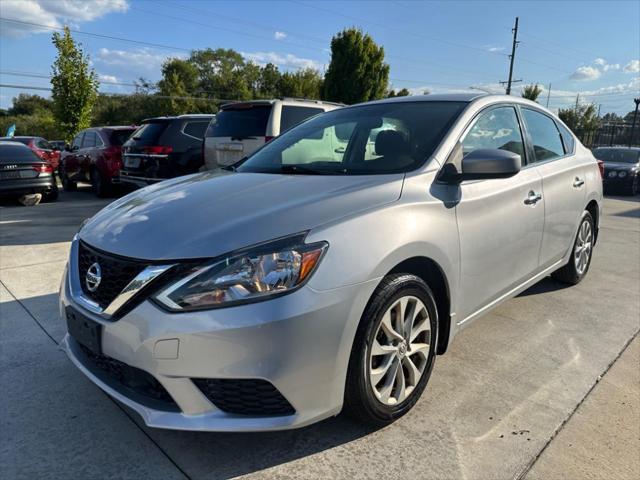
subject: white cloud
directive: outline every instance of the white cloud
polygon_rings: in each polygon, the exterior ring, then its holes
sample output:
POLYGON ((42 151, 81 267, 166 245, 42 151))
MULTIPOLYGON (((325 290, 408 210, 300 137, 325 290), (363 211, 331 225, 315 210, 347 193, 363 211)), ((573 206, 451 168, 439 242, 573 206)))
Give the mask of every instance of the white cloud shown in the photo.
POLYGON ((607 64, 606 60, 602 58, 596 58, 593 63, 596 65, 603 66, 607 64))
POLYGON ((611 70, 619 70, 620 68, 620 64, 607 64, 603 66, 603 69, 605 72, 611 70))
MULTIPOLYGON (((91 21, 113 12, 126 12, 129 6, 127 0, 1 0, 1 12, 3 17, 59 28, 65 23, 91 21)), ((2 22, 1 36, 21 38, 34 33, 50 32, 50 29, 33 26, 20 25, 9 22, 2 22)))
POLYGON ((113 75, 103 74, 98 74, 98 78, 100 82, 118 83, 118 79, 117 77, 113 75))
POLYGON ((588 66, 582 66, 577 69, 570 77, 571 80, 588 81, 598 79, 601 75, 601 71, 594 67, 588 66))
POLYGON ((274 34, 274 38, 277 40, 281 40, 286 38, 287 36, 287 34, 285 32, 277 31, 274 34))
POLYGON ((311 68, 321 70, 323 66, 320 62, 310 59, 299 57, 292 54, 283 54, 275 52, 255 52, 249 53, 245 52, 241 52, 245 59, 252 61, 262 66, 268 63, 272 63, 278 66, 286 69, 289 68, 295 69, 302 68, 311 68))
POLYGON ((632 60, 627 64, 625 66, 623 70, 627 73, 636 73, 640 72, 640 60, 635 59, 637 60, 632 60))
POLYGON ((137 76, 137 72, 151 72, 158 73, 165 60, 170 57, 178 57, 182 55, 162 53, 148 48, 143 48, 132 50, 117 50, 104 48, 99 49, 97 53, 94 57, 96 63, 113 67, 121 68, 125 70, 132 71, 134 76, 137 76))

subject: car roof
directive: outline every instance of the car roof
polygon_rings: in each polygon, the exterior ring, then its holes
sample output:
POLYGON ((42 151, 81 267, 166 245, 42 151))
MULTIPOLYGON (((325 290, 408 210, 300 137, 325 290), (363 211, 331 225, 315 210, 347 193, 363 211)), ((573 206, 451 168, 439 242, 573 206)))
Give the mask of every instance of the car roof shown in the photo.
MULTIPOLYGON (((392 97, 370 102, 366 102, 367 104, 390 103, 415 102, 449 101, 458 102, 470 102, 479 98, 494 96, 483 92, 470 92, 468 93, 449 93, 420 95, 411 95, 399 97, 392 97)), ((497 97, 506 97, 512 99, 515 97, 509 97, 505 95, 494 95, 497 97)))
POLYGON ((211 118, 215 117, 215 114, 182 114, 184 115, 172 116, 163 116, 153 117, 147 118, 142 120, 141 123, 156 121, 170 121, 180 119, 196 119, 200 118, 204 119, 211 118))

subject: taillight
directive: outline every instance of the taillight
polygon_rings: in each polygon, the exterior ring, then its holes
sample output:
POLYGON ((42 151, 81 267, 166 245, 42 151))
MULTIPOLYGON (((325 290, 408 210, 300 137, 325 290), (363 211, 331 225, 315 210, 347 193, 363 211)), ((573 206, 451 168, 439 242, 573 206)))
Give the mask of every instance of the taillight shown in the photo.
POLYGON ((48 157, 47 152, 37 149, 32 150, 38 155, 41 159, 48 160, 48 157))
POLYGON ((267 143, 273 139, 275 137, 273 136, 265 136, 265 143, 267 143))
POLYGON ((157 154, 155 155, 170 154, 173 150, 172 146, 147 146, 142 148, 142 152, 149 154, 157 154))
POLYGON ((597 160, 597 162, 599 170, 601 177, 602 178, 604 178, 604 161, 600 160, 597 160))
POLYGON ((49 164, 38 164, 40 165, 35 165, 32 167, 36 172, 41 173, 53 173, 53 167, 49 164))

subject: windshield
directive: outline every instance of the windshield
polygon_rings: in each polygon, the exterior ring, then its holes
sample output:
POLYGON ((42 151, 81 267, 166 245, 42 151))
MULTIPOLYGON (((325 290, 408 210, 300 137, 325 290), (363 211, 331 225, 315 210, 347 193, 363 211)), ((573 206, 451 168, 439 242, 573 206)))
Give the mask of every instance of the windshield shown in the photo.
POLYGON ((206 134, 207 137, 228 137, 240 139, 251 137, 265 137, 267 126, 272 107, 270 104, 238 104, 232 106, 223 108, 215 117, 210 124, 206 134))
POLYGON ((300 124, 267 144, 244 162, 236 171, 243 172, 346 175, 351 174, 384 174, 410 171, 422 165, 434 150, 466 104, 462 102, 398 102, 367 105, 359 107, 335 110, 320 115, 300 124))
POLYGON ((628 149, 596 149, 592 152, 596 158, 605 162, 606 163, 625 163, 634 164, 639 161, 640 151, 628 149))

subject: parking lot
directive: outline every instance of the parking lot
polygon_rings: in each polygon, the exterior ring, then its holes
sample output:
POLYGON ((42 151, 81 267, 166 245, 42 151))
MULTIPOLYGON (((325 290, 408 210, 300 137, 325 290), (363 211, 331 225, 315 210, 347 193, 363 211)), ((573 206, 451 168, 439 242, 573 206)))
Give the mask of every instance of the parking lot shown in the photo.
POLYGON ((640 201, 626 197, 607 198, 590 273, 580 285, 568 288, 548 278, 478 321, 458 336, 447 354, 437 359, 430 384, 415 408, 393 425, 377 431, 366 429, 341 416, 295 431, 253 434, 191 433, 148 429, 136 414, 103 394, 69 362, 57 345, 65 333, 65 324, 58 318, 57 291, 68 253, 69 241, 83 220, 108 203, 83 189, 73 193, 62 192, 60 201, 29 208, 6 203, 0 206, 0 384, 0 475, 4 478, 192 478, 223 479, 246 475, 255 478, 463 478, 467 479, 562 478, 634 478, 640 468, 640 391, 638 373, 640 314, 640 201))

